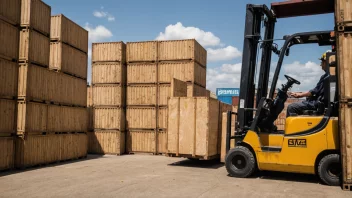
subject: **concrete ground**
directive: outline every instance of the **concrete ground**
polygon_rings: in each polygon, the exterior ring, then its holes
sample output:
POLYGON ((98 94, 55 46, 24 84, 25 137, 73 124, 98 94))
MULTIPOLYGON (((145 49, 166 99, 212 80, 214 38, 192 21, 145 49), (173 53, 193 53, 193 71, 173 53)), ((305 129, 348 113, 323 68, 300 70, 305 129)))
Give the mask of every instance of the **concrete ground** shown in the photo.
POLYGON ((90 155, 88 159, 27 170, 19 172, 6 172, 0 173, 0 197, 256 197, 320 197, 347 197, 352 198, 352 192, 342 191, 340 187, 333 187, 322 185, 316 177, 308 175, 290 174, 267 172, 258 173, 254 178, 241 179, 229 177, 224 166, 214 161, 193 161, 181 158, 170 158, 162 156, 138 155, 110 156, 102 156, 90 155))

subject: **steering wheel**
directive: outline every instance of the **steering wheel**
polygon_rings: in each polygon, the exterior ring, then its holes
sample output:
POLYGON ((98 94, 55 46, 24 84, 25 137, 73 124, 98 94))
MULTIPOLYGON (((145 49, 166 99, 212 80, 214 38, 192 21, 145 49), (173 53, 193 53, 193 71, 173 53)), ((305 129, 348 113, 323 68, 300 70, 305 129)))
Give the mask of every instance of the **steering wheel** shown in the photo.
POLYGON ((297 80, 287 75, 284 75, 289 82, 289 83, 296 84, 300 85, 301 83, 297 80))

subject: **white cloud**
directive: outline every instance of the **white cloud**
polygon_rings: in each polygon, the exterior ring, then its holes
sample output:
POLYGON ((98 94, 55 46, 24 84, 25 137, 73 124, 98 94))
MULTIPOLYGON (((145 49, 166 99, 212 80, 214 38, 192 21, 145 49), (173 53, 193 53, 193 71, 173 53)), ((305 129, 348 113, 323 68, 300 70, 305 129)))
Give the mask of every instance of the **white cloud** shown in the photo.
POLYGON ((99 11, 94 11, 93 14, 95 17, 102 18, 106 17, 108 14, 107 12, 99 11))
POLYGON ((242 55, 242 53, 236 48, 232 46, 228 46, 224 48, 215 49, 209 48, 207 49, 208 57, 208 61, 223 61, 230 60, 241 57, 242 55))
POLYGON ((207 32, 196 27, 186 27, 180 22, 178 22, 174 25, 169 25, 165 28, 165 32, 160 32, 156 39, 157 40, 170 40, 191 39, 195 39, 203 46, 218 46, 222 43, 220 43, 220 38, 216 37, 212 32, 207 32))
POLYGON ((113 35, 111 31, 105 27, 101 25, 96 26, 95 28, 91 26, 89 25, 91 24, 86 23, 85 28, 89 33, 89 41, 92 42, 101 42, 106 40, 107 39, 111 38, 113 35))
POLYGON ((238 64, 224 64, 220 67, 214 68, 208 68, 207 71, 207 89, 208 89, 214 92, 216 91, 216 88, 236 88, 240 86, 241 68, 241 63, 236 63, 238 64))
POLYGON ((108 16, 107 20, 108 18, 108 21, 115 21, 115 17, 113 16, 108 16))

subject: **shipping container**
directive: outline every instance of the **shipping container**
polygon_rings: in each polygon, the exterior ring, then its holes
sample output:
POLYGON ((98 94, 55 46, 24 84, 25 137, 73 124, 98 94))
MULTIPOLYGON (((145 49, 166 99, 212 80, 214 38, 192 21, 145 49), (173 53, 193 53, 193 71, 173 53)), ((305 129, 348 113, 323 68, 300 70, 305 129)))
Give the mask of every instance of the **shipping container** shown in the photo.
POLYGON ((131 85, 127 87, 127 96, 126 101, 128 106, 131 105, 136 105, 134 106, 143 105, 156 105, 157 99, 157 86, 155 85, 131 85))
POLYGON ((22 0, 21 5, 21 27, 29 27, 47 36, 49 36, 50 32, 50 28, 51 20, 50 22, 51 12, 51 7, 44 3, 43 1, 39 0, 22 0))
POLYGON ((161 130, 163 131, 158 131, 157 136, 157 145, 158 145, 157 149, 157 153, 163 154, 167 153, 167 131, 165 130, 161 130))
POLYGON ((124 109, 119 107, 97 107, 93 109, 94 128, 95 130, 104 129, 108 129, 124 131, 125 129, 125 120, 126 118, 124 109))
POLYGON ((125 153, 125 137, 126 133, 116 130, 99 130, 101 131, 89 132, 88 135, 88 153, 91 154, 109 154, 120 155, 125 153))
POLYGON ((206 88, 203 87, 196 84, 187 84, 187 96, 190 97, 205 97, 207 95, 207 91, 206 88))
POLYGON ((128 63, 133 62, 146 62, 153 61, 153 62, 157 61, 157 54, 158 42, 156 41, 147 41, 145 42, 128 42, 127 45, 127 61, 128 63))
POLYGON ((13 62, 3 59, 0 58, 0 84, 0 98, 9 98, 11 99, 17 96, 18 72, 18 66, 16 62, 13 62))
POLYGON ((196 83, 204 87, 206 86, 206 68, 202 67, 197 63, 193 61, 182 61, 180 62, 162 62, 158 64, 158 72, 159 78, 158 76, 159 83, 171 83, 172 79, 175 78, 184 81, 194 83, 196 83))
POLYGON ((98 62, 118 62, 124 65, 126 61, 126 43, 125 45, 122 41, 120 42, 114 42, 94 43, 92 45, 92 61, 93 63, 98 62))
POLYGON ((0 137, 0 171, 13 169, 14 165, 15 152, 14 145, 14 137, 0 137))
POLYGON ((21 0, 0 0, 0 19, 7 22, 12 24, 13 25, 18 25, 20 24, 21 10, 21 0))
POLYGON ((127 107, 126 112, 126 128, 129 129, 155 129, 156 127, 156 117, 157 113, 155 107, 127 107))
POLYGON ((197 98, 172 98, 169 100, 168 123, 168 156, 175 156, 190 157, 194 158, 209 159, 219 156, 218 146, 219 126, 219 103, 216 99, 199 97, 197 98), (214 119, 214 114, 216 117, 218 119, 214 119))
POLYGON ((16 101, 14 100, 0 99, 0 135, 4 134, 8 134, 15 133, 16 127, 16 101))
POLYGON ((127 69, 127 83, 129 84, 131 84, 136 83, 134 84, 143 83, 157 83, 157 64, 155 63, 136 63, 132 64, 128 64, 127 69))
POLYGON ((50 163, 58 162, 63 160, 78 159, 84 157, 86 157, 87 153, 88 141, 86 134, 59 134, 55 135, 35 135, 29 136, 25 139, 20 138, 16 138, 15 149, 16 149, 15 160, 15 168, 25 168, 38 165, 44 165, 50 163))
POLYGON ((22 62, 28 62, 37 64, 43 66, 49 66, 50 46, 50 39, 47 37, 33 30, 27 29, 23 29, 25 30, 21 30, 20 35, 19 56, 19 60, 22 62))
POLYGON ((158 109, 158 129, 163 129, 163 130, 167 129, 168 115, 168 108, 166 107, 162 107, 158 109))
POLYGON ((141 152, 142 153, 156 153, 157 141, 156 133, 158 133, 154 130, 131 130, 127 132, 126 148, 128 153, 137 153, 141 152))
POLYGON ((188 40, 181 40, 159 41, 158 46, 158 57, 159 61, 171 61, 188 60, 192 60, 196 62, 205 67, 206 67, 207 59, 207 51, 194 39, 190 39, 188 40))
POLYGON ((3 58, 10 60, 18 60, 19 38, 19 30, 17 27, 13 26, 12 25, 1 20, 0 21, 0 57, 3 58))
POLYGON ((62 106, 52 105, 48 105, 47 122, 47 131, 50 132, 87 132, 88 128, 88 115, 87 108, 79 107, 72 107, 62 106))
POLYGON ((51 71, 46 68, 41 67, 31 64, 20 64, 19 67, 18 95, 19 99, 24 99, 28 101, 47 102, 51 102, 66 105, 73 105, 85 107, 87 104, 87 84, 86 80, 81 79, 77 78, 61 73, 51 71))
POLYGON ((38 134, 47 132, 48 126, 47 128, 48 122, 48 106, 47 104, 28 102, 23 101, 19 101, 18 103, 17 118, 17 134, 20 135, 32 133, 34 133, 38 134))
POLYGON ((65 15, 60 14, 60 15, 51 16, 51 26, 50 37, 52 41, 60 41, 72 46, 86 53, 88 53, 88 31, 86 30, 82 27, 78 25, 71 20, 64 16, 65 15))
POLYGON ((116 62, 97 62, 92 64, 92 84, 118 84, 125 85, 126 83, 127 68, 126 65, 116 62))
POLYGON ((104 85, 97 85, 93 86, 93 106, 118 106, 122 107, 125 106, 126 94, 125 92, 126 88, 125 86, 117 85, 110 85, 106 84, 104 85))
POLYGON ((352 5, 350 1, 348 0, 336 0, 335 3, 335 21, 337 24, 338 25, 345 25, 344 23, 348 23, 346 25, 347 25, 351 26, 352 16, 352 5))
POLYGON ((85 79, 87 79, 88 58, 87 54, 61 42, 51 42, 50 45, 50 57, 49 68, 51 69, 60 71, 64 73, 85 79))

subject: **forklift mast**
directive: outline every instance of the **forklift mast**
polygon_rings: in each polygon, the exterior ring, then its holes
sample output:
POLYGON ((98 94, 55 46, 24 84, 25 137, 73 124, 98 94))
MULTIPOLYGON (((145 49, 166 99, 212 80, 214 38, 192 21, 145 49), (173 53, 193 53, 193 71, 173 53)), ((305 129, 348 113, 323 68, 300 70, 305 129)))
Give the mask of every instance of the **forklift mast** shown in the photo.
POLYGON ((246 8, 246 17, 244 37, 243 55, 242 62, 240 94, 239 108, 238 111, 238 129, 242 132, 249 128, 253 119, 253 112, 258 104, 260 99, 267 96, 270 68, 272 45, 273 41, 276 18, 273 12, 265 5, 258 5, 248 4, 246 8), (261 41, 262 55, 260 66, 258 86, 256 91, 255 81, 256 65, 258 46, 261 41), (262 21, 265 28, 264 39, 261 38, 261 31, 262 21), (254 106, 254 100, 256 94, 256 106, 254 106))

